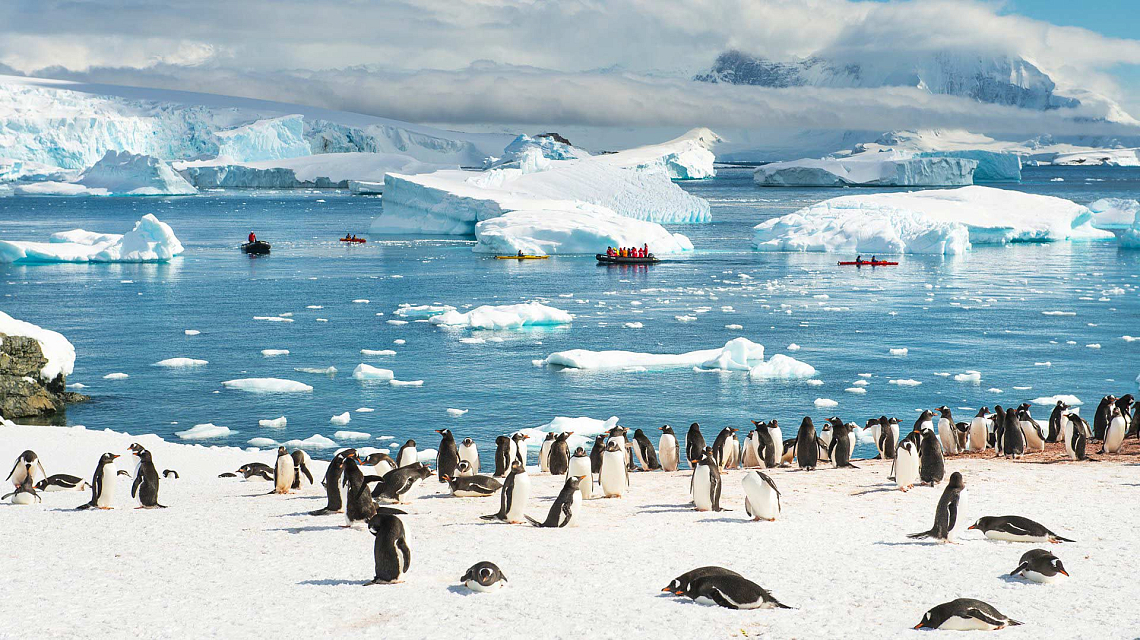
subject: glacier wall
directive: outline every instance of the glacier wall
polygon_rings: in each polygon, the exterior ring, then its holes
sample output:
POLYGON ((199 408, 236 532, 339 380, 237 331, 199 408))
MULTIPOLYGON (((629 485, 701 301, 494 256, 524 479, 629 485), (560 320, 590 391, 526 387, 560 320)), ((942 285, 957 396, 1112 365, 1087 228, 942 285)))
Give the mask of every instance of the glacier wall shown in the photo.
POLYGON ((973 175, 974 182, 1021 182, 1021 157, 1013 153, 983 150, 979 149, 968 149, 951 151, 935 151, 919 153, 916 157, 921 158, 963 158, 976 161, 977 165, 973 175))

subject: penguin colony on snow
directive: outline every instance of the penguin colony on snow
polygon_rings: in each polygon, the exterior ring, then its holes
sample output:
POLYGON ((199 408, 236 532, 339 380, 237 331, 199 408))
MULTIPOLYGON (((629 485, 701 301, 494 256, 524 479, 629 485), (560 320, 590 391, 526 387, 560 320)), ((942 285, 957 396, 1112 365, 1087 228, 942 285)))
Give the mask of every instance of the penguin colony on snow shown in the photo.
MULTIPOLYGON (((434 473, 419 457, 414 439, 401 446, 395 458, 380 452, 361 457, 354 448, 340 450, 333 456, 322 480, 328 503, 310 515, 344 514, 347 528, 363 523, 374 536, 374 579, 365 584, 395 584, 410 569, 412 558, 399 508, 383 505, 411 503, 417 487, 433 474, 457 497, 499 497, 499 510, 481 519, 548 528, 574 526, 581 520, 584 500, 623 497, 631 488, 631 472, 678 471, 683 450, 672 427, 665 425, 655 448, 645 432, 618 426, 596 436, 589 452, 582 446, 571 452, 566 442, 573 432, 547 434, 538 451, 540 470, 566 479, 544 519, 526 514, 531 491, 526 439, 523 433, 497 437, 492 475, 482 475, 478 449, 470 437, 457 443, 450 430, 442 429, 434 473)), ((949 407, 922 411, 910 432, 900 438, 899 420, 883 416, 866 422, 879 459, 892 460, 888 481, 903 492, 918 484, 935 487, 944 480, 946 456, 987 451, 1016 460, 1045 449, 1046 443, 1062 442, 1070 460, 1088 460, 1087 444, 1101 442, 1100 453, 1120 453, 1127 438, 1140 438, 1140 408, 1131 396, 1106 396, 1099 402, 1092 426, 1059 400, 1044 427, 1031 416, 1029 403, 1008 409, 983 407, 967 422, 956 422, 949 407)), ((781 494, 772 478, 760 469, 795 465, 808 472, 825 463, 837 469, 859 469, 852 463, 857 425, 831 416, 818 434, 811 417, 804 417, 794 438, 784 440, 777 420, 754 422, 742 445, 736 428, 725 427, 708 447, 697 422, 686 433, 683 457, 690 464, 690 500, 697 511, 728 511, 720 502, 724 470, 747 469, 742 480, 745 496, 744 511, 752 521, 775 521, 782 513, 781 494)), ((102 454, 90 482, 68 474, 47 475, 36 453, 29 450, 19 455, 7 478, 16 489, 1 498, 20 505, 40 501, 38 491, 91 491, 91 500, 77 508, 113 508, 117 473, 134 477, 131 494, 141 508, 166 508, 159 501, 160 477, 150 451, 136 443, 128 447, 136 465, 133 474, 115 469, 116 453, 102 454)), ((661 591, 730 609, 788 608, 763 587, 724 567, 706 566, 681 574, 661 591)), ((281 446, 272 465, 254 461, 219 476, 272 482, 272 494, 286 494, 314 483, 308 454, 281 446)), ((992 630, 1020 624, 983 601, 961 598, 931 608, 914 628, 992 630)), ((1044 543, 1074 542, 1027 518, 1013 515, 981 517, 968 528, 995 540, 1044 543)), ((907 536, 950 543, 966 482, 961 472, 953 472, 937 504, 931 529, 907 536)), ((1069 577, 1060 559, 1043 548, 1025 552, 1010 575, 1047 585, 1069 577)), ((469 568, 458 581, 474 592, 502 589, 508 580, 498 565, 483 561, 469 568)), ((162 478, 178 479, 177 471, 166 469, 162 478)))

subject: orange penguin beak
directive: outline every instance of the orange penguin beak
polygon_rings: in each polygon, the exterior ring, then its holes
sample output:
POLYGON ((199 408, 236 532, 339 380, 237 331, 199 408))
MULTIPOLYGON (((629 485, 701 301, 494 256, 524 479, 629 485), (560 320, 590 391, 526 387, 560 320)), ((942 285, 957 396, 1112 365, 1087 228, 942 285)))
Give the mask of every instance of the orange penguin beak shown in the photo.
POLYGON ((968 530, 972 530, 976 529, 976 525, 971 525, 966 529, 968 530))
POLYGON ((116 459, 121 456, 117 454, 113 454, 112 457, 114 459, 116 459))
POLYGON ((1060 573, 1061 573, 1067 577, 1071 577, 1070 576, 1064 569, 1059 569, 1060 573))
POLYGON ((684 591, 683 590, 679 590, 674 592, 676 596, 677 595, 680 596, 680 595, 684 595, 684 591))
POLYGON ((913 629, 917 630, 922 628, 922 624, 920 621, 920 623, 914 626, 913 629))
POLYGON ((442 434, 443 430, 442 429, 438 429, 434 432, 442 434))
POLYGON ((666 587, 660 590, 663 592, 671 593, 671 589, 668 587, 666 587))

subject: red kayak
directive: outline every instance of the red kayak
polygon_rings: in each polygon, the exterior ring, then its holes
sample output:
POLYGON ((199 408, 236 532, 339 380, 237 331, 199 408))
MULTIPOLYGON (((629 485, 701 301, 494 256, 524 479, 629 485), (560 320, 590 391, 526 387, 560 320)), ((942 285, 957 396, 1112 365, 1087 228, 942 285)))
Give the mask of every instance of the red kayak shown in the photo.
POLYGON ((846 266, 890 266, 896 266, 900 263, 889 261, 863 261, 859 262, 853 261, 839 261, 837 265, 846 266))
POLYGON ((340 242, 359 243, 365 243, 367 239, 361 238, 340 238, 339 240, 340 242))

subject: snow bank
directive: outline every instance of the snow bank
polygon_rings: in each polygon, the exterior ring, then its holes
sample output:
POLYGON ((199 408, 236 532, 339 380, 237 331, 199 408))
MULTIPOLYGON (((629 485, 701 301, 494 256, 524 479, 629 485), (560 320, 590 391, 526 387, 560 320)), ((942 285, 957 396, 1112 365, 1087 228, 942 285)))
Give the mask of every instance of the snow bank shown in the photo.
POLYGON ((750 378, 762 380, 773 379, 797 379, 810 378, 816 375, 817 371, 814 367, 804 362, 783 354, 775 354, 768 361, 758 364, 750 369, 749 374, 750 378))
POLYGON ((108 150, 100 160, 82 173, 76 183, 90 189, 102 189, 113 195, 192 195, 198 193, 196 189, 166 163, 155 157, 122 151, 108 150))
POLYGON ((169 225, 159 220, 152 214, 146 214, 137 222, 132 230, 124 235, 91 233, 80 229, 53 235, 49 242, 7 241, 0 240, 0 263, 97 262, 158 262, 167 261, 183 252, 184 248, 169 225))
POLYGON ((834 187, 843 186, 960 186, 973 184, 973 174, 978 165, 978 161, 955 157, 904 157, 894 153, 877 153, 838 158, 809 159, 772 163, 758 167, 754 173, 754 182, 760 186, 834 187))
POLYGON ((228 437, 234 432, 227 427, 216 425, 209 423, 203 424, 198 424, 187 430, 174 433, 180 438, 186 440, 197 440, 224 437, 228 437))
POLYGON ((537 363, 579 369, 613 369, 631 367, 642 367, 656 369, 678 367, 693 367, 712 370, 749 370, 763 360, 764 347, 745 338, 736 338, 725 343, 724 347, 677 354, 662 354, 644 353, 616 350, 595 351, 583 349, 577 349, 552 353, 537 363))
MULTIPOLYGON (((50 382, 60 375, 67 376, 72 373, 76 356, 75 349, 71 342, 60 333, 42 328, 34 324, 16 319, 0 310, 0 334, 11 336, 25 336, 35 339, 39 344, 43 355, 47 361, 40 371, 40 377, 44 383, 50 382)), ((0 345, 4 338, 0 337, 0 345)))
POLYGON ((530 255, 567 254, 591 254, 604 253, 607 247, 636 246, 647 244, 655 255, 675 254, 694 250, 692 243, 685 235, 672 233, 657 223, 634 220, 616 215, 605 209, 587 206, 579 210, 519 210, 476 223, 475 234, 478 241, 473 250, 477 252, 508 255, 520 252, 530 255))
POLYGON ((352 378, 359 380, 371 380, 388 381, 394 379, 394 372, 390 370, 375 367, 362 363, 353 370, 352 378))
POLYGON ((242 378, 222 382, 223 386, 229 389, 261 393, 286 393, 309 392, 313 391, 313 387, 299 382, 286 379, 274 378, 242 378))
POLYGON ((1092 212, 1087 208, 1064 199, 980 186, 972 186, 958 189, 848 196, 830 199, 781 217, 766 221, 754 228, 754 248, 769 251, 818 251, 875 254, 917 253, 960 254, 970 249, 973 244, 1003 244, 1011 242, 1040 242, 1070 239, 1106 239, 1112 234, 1091 228, 1092 212))
POLYGON ((182 368, 203 366, 208 364, 208 360, 194 359, 186 357, 176 357, 162 360, 153 364, 153 366, 173 368, 182 368))
POLYGON ((574 320, 571 313, 535 302, 507 305, 484 305, 464 313, 452 310, 429 318, 432 324, 453 327, 497 330, 508 329, 516 329, 528 326, 549 326, 569 324, 574 320))

